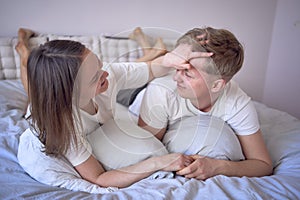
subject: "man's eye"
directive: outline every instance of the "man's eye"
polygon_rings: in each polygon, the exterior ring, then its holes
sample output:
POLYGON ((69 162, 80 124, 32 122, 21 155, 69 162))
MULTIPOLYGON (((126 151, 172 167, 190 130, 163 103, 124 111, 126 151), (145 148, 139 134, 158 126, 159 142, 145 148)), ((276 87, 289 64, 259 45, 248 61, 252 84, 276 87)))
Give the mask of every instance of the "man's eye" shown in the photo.
POLYGON ((192 76, 187 72, 185 72, 185 75, 190 78, 192 78, 192 76))

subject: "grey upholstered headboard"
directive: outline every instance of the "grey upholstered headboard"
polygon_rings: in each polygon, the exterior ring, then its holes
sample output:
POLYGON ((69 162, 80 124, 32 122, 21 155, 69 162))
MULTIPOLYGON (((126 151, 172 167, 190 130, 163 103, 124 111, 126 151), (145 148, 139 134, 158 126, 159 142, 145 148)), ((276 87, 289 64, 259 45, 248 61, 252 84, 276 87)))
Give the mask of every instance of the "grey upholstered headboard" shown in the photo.
MULTIPOLYGON (((40 35, 36 37, 30 38, 29 45, 31 49, 36 47, 41 44, 55 39, 66 39, 78 41, 83 44, 101 58, 105 62, 129 62, 134 61, 138 58, 142 56, 142 51, 136 42, 132 40, 126 39, 118 39, 106 38, 100 35, 98 36, 63 36, 50 34, 48 35, 40 35)), ((20 61, 19 56, 15 50, 15 46, 17 43, 17 37, 0 37, 0 79, 16 79, 20 78, 20 61)), ((164 43, 165 43, 168 51, 174 48, 175 40, 171 39, 164 39, 164 43)))

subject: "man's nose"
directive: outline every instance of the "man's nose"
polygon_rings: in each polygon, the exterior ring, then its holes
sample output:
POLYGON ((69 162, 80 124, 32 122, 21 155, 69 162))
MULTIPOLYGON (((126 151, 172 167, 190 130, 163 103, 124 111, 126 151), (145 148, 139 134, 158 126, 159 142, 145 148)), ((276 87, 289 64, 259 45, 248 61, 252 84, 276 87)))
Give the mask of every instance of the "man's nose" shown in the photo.
POLYGON ((177 69, 175 75, 174 73, 173 79, 174 81, 178 81, 182 80, 181 77, 184 70, 177 69))

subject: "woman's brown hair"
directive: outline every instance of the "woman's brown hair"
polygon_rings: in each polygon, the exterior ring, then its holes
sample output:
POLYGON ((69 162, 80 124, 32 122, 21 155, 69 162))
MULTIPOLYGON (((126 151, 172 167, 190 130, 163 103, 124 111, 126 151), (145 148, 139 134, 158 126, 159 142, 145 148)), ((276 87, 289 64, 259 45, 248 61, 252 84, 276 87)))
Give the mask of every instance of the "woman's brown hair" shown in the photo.
POLYGON ((48 155, 57 157, 66 153, 72 142, 76 143, 76 133, 77 129, 75 120, 76 120, 73 107, 73 93, 76 88, 75 83, 76 77, 82 62, 85 50, 85 46, 78 42, 66 40, 55 40, 46 43, 38 48, 33 50, 30 54, 28 61, 27 78, 28 76, 28 89, 29 99, 31 106, 31 118, 33 127, 38 134, 38 138, 44 145, 43 151, 48 155))

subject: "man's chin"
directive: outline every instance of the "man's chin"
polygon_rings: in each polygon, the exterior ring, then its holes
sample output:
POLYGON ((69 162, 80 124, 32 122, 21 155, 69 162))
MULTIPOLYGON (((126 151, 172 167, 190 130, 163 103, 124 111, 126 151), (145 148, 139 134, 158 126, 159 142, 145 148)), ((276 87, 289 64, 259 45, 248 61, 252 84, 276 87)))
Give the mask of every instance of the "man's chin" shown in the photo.
POLYGON ((185 98, 184 92, 180 91, 182 90, 177 88, 177 92, 180 97, 185 98))

